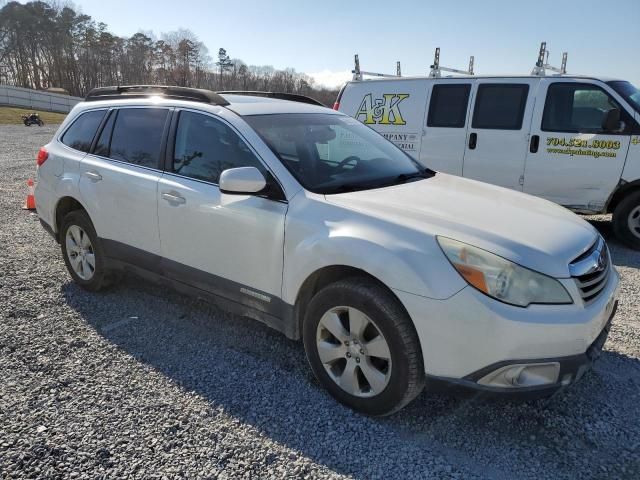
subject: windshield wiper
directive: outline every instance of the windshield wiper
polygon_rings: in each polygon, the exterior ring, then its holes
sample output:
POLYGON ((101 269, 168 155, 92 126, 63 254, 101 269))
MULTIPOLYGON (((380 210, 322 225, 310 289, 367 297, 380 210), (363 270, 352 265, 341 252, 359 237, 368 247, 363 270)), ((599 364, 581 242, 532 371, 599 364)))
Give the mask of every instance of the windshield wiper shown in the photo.
POLYGON ((411 180, 418 179, 423 179, 430 178, 435 175, 436 172, 428 168, 424 168, 413 173, 404 173, 399 175, 394 178, 394 183, 406 183, 411 180))

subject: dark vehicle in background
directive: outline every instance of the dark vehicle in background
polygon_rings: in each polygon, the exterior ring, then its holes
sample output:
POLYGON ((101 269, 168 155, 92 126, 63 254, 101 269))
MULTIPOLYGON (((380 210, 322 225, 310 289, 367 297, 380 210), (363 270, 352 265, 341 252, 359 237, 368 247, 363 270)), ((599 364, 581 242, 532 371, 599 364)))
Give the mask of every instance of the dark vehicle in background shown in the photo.
POLYGON ((22 115, 22 119, 25 126, 29 126, 33 125, 44 126, 44 122, 39 116, 37 113, 33 112, 33 113, 26 115, 22 115))

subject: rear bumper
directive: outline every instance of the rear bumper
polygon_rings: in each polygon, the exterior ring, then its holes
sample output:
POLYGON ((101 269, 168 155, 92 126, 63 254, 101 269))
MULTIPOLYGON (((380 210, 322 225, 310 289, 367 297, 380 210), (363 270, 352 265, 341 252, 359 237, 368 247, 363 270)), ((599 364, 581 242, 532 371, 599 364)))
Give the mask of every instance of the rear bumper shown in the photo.
POLYGON ((525 400, 547 397, 579 381, 592 367, 594 363, 600 356, 610 330, 613 318, 617 309, 618 303, 616 300, 609 318, 603 329, 595 340, 583 354, 552 358, 501 361, 483 368, 460 379, 427 375, 427 388, 432 391, 455 393, 480 393, 489 396, 503 396, 525 400), (559 369, 558 382, 540 386, 504 388, 489 386, 477 383, 488 375, 505 367, 518 364, 548 364, 550 363, 559 363, 559 369))

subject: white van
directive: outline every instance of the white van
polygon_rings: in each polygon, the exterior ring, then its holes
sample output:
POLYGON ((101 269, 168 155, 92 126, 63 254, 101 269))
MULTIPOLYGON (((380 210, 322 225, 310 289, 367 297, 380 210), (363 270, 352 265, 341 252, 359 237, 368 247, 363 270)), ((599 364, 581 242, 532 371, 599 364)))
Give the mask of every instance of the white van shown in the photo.
POLYGON ((395 77, 351 81, 342 88, 334 108, 367 124, 419 161, 432 169, 494 184, 542 197, 582 214, 613 213, 613 226, 617 237, 633 248, 640 249, 640 91, 627 81, 568 75, 538 76, 520 76, 395 77))

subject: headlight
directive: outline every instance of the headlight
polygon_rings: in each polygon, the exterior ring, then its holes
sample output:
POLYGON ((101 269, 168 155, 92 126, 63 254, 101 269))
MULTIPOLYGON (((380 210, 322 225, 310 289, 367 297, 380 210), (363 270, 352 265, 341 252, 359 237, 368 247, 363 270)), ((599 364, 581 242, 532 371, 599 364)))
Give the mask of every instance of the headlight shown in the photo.
POLYGON ((494 254, 462 242, 443 237, 437 237, 438 243, 453 266, 468 283, 488 296, 509 304, 525 307, 531 304, 567 304, 574 303, 566 290, 558 280, 525 268, 494 254))

